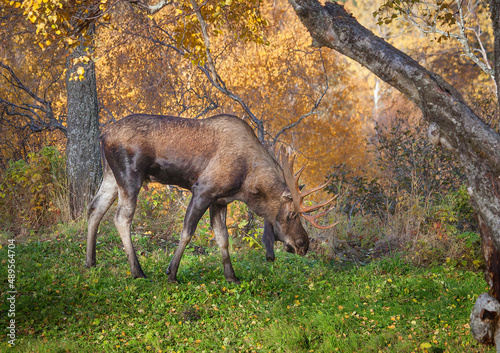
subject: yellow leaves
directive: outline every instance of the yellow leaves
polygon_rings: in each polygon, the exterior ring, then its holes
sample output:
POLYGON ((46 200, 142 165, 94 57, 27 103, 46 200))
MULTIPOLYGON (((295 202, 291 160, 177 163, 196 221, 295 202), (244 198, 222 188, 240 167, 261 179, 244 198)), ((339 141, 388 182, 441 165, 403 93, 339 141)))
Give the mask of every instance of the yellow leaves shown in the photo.
POLYGON ((421 344, 420 347, 420 348, 424 350, 424 349, 428 349, 432 347, 432 345, 430 343, 426 342, 425 342, 421 344))
POLYGON ((29 12, 27 17, 28 19, 31 23, 35 23, 37 19, 37 17, 31 12, 29 12))
POLYGON ((42 31, 44 31, 45 27, 45 23, 38 23, 36 26, 36 34, 38 34, 42 31))
POLYGON ((76 71, 70 74, 69 81, 81 81, 85 79, 84 75, 85 71, 84 67, 80 66, 79 66, 76 71))
MULTIPOLYGON (((80 63, 88 64, 91 59, 88 55, 83 55, 76 58, 72 59, 72 65, 76 65, 80 63)), ((82 71, 83 69, 83 67, 81 67, 82 71)), ((81 69, 79 68, 78 68, 79 71, 81 69)), ((80 73, 83 74, 83 71, 80 73)))

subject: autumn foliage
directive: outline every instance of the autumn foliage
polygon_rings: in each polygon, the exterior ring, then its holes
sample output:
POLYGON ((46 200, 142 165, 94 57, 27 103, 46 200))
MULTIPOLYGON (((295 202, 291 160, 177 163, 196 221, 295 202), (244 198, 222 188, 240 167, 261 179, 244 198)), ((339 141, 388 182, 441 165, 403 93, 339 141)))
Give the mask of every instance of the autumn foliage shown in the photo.
POLYGON ((65 164, 64 157, 55 148, 45 147, 36 153, 29 153, 27 161, 21 160, 11 162, 1 175, 0 192, 0 217, 6 230, 19 234, 25 234, 37 229, 54 225, 62 221, 68 221, 65 178, 65 164))
MULTIPOLYGON (((389 181, 403 170, 388 155, 406 148, 408 152, 397 155, 402 160, 411 157, 417 143, 425 139, 424 133, 410 128, 418 125, 421 117, 415 106, 361 67, 331 51, 312 47, 310 37, 286 1, 263 2, 230 0, 198 2, 182 0, 158 10, 141 1, 122 1, 98 0, 77 2, 53 0, 12 1, 2 0, 0 23, 0 159, 4 213, 11 214, 16 201, 27 205, 19 215, 26 228, 50 224, 59 207, 54 206, 55 185, 50 170, 55 154, 47 157, 44 145, 54 146, 63 154, 65 142, 67 92, 64 78, 66 71, 79 66, 69 80, 83 80, 86 63, 95 62, 100 121, 103 126, 131 113, 165 114, 201 118, 220 113, 234 114, 249 122, 263 142, 286 144, 298 155, 298 165, 308 164, 301 181, 309 185, 320 184, 329 176, 349 176, 350 186, 331 183, 330 192, 342 191, 337 212, 345 216, 344 208, 360 207, 356 200, 362 199, 380 203, 357 213, 365 217, 364 231, 378 229, 369 223, 387 226, 397 207, 425 204, 428 184, 419 177, 423 175, 440 175, 444 166, 424 164, 405 170, 410 176, 425 169, 415 180, 413 189, 389 181), (385 137, 379 133, 391 128, 394 121, 403 119, 399 134, 386 142, 386 155, 377 154, 377 141, 385 137), (404 189, 415 193, 413 201, 396 202, 404 189), (81 56, 69 58, 68 54, 82 44, 87 48, 81 56), (414 141, 405 146, 405 131, 411 131, 414 141), (386 198, 376 201, 377 193, 386 198)), ((402 24, 399 11, 394 17, 387 5, 381 6, 368 1, 345 3, 367 27, 420 60, 452 82, 491 125, 498 128, 498 111, 491 77, 459 53, 453 34, 422 35, 416 28, 402 24)), ((148 219, 154 219, 167 229, 163 235, 177 232, 180 225, 171 211, 183 205, 185 198, 154 186, 141 195, 139 216, 146 227, 155 227, 148 219)), ((258 224, 240 204, 229 222, 235 233, 254 238, 258 224)), ((485 52, 491 51, 491 33, 485 11, 478 8, 470 24, 477 35, 475 44, 483 46, 485 52)), ((433 222, 434 213, 423 215, 422 227, 413 232, 406 226, 393 226, 396 234, 435 231, 434 224, 449 228, 452 220, 433 222)), ((347 239, 354 233, 356 219, 352 217, 330 234, 347 239)), ((454 8, 444 7, 439 29, 455 25, 448 15, 454 8)), ((201 229, 211 239, 209 227, 206 223, 201 229)), ((58 173, 57 180, 63 187, 65 175, 58 173)), ((377 233, 368 242, 375 243, 381 236, 377 233)), ((459 185, 445 190, 459 193, 459 185)), ((435 153, 434 147, 427 146, 426 152, 435 153)), ((444 188, 438 187, 432 193, 443 192, 444 188)), ((464 183, 458 176, 452 183, 464 183)))

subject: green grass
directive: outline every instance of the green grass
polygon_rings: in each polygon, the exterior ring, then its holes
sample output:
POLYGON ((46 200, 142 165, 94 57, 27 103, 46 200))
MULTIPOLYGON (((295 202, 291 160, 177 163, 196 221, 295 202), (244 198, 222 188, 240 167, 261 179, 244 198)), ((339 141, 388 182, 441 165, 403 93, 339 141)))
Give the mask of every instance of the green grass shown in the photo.
MULTIPOLYGON (((127 275, 128 265, 115 229, 103 224, 97 251, 98 266, 91 270, 84 268, 85 246, 82 230, 68 227, 46 237, 45 241, 30 241, 16 245, 16 314, 17 338, 15 347, 9 347, 5 333, 0 344, 0 351, 37 352, 277 352, 488 352, 494 350, 477 345, 470 335, 468 323, 471 309, 478 295, 488 290, 482 274, 444 266, 416 268, 397 258, 387 258, 362 266, 318 260, 313 253, 304 258, 277 250, 277 262, 266 263, 264 250, 232 251, 233 266, 243 284, 235 285, 225 283, 218 248, 208 248, 204 254, 189 248, 182 259, 178 275, 180 284, 169 284, 164 273, 174 248, 161 249, 162 242, 156 242, 146 237, 136 237, 135 242, 141 263, 149 279, 133 279, 127 275)), ((1 324, 7 327, 7 267, 8 261, 6 240, 3 236, 0 254, 0 272, 2 297, 1 324)))

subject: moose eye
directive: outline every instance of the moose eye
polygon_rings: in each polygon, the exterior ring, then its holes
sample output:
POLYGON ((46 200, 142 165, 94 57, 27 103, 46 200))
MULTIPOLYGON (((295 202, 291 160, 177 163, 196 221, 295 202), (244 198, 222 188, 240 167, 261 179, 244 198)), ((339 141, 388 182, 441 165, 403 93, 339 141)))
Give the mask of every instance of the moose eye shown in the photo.
POLYGON ((291 220, 297 217, 299 215, 295 212, 289 212, 287 217, 289 221, 290 220, 291 220))

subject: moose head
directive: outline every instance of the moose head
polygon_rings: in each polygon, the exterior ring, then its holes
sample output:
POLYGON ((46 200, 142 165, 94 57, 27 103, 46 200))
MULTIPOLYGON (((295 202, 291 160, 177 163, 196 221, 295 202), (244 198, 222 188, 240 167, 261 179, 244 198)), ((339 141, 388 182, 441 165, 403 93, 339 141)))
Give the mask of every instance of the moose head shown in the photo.
POLYGON ((277 218, 273 222, 266 219, 264 225, 264 231, 262 239, 266 249, 266 257, 268 261, 275 261, 274 246, 276 240, 283 242, 287 251, 301 255, 306 255, 309 245, 309 238, 300 220, 301 216, 315 227, 321 229, 327 229, 334 226, 339 222, 329 225, 321 225, 316 221, 321 217, 327 215, 331 209, 315 215, 309 214, 329 205, 336 199, 337 195, 324 202, 309 206, 304 206, 304 201, 305 197, 321 190, 330 182, 328 181, 321 185, 306 191, 302 191, 302 186, 299 186, 299 180, 306 166, 304 166, 294 173, 294 166, 296 155, 291 156, 284 146, 275 149, 274 155, 282 168, 286 187, 281 196, 281 203, 277 218))

